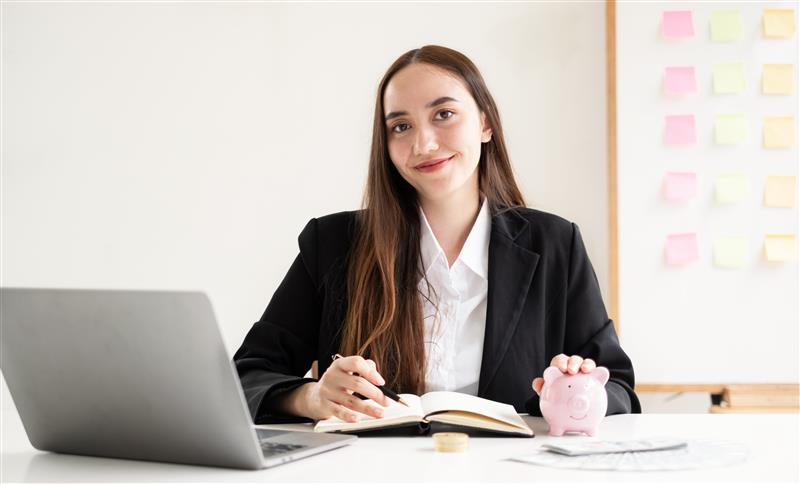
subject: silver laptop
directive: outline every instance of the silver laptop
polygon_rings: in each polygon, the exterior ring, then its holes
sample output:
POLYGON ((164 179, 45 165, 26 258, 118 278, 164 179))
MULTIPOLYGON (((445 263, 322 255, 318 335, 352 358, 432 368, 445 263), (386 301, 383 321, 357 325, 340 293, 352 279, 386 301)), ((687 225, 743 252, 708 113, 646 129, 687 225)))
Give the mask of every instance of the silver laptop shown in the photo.
POLYGON ((0 288, 0 321, 2 337, 2 371, 30 441, 36 449, 63 453, 252 469, 269 467, 340 447, 356 440, 355 436, 257 429, 253 424, 235 369, 224 347, 211 305, 204 292, 187 292, 0 288))

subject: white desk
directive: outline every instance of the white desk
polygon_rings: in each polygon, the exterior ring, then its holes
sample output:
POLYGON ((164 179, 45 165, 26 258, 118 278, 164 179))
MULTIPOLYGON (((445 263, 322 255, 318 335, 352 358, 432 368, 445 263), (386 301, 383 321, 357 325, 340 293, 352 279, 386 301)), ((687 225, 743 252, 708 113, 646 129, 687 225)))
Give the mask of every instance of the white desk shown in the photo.
MULTIPOLYGON (((690 471, 637 473, 623 472, 568 471, 503 460, 508 457, 521 454, 553 439, 546 435, 546 425, 541 418, 525 417, 538 436, 532 439, 496 438, 471 438, 469 451, 459 454, 446 454, 434 452, 431 437, 386 437, 360 438, 354 445, 263 471, 246 471, 54 454, 39 452, 31 448, 21 426, 11 425, 3 429, 2 481, 121 481, 134 482, 165 481, 201 481, 360 482, 371 481, 400 482, 436 481, 509 482, 532 481, 643 481, 654 482, 721 481, 730 482, 753 481, 800 481, 798 415, 788 414, 650 414, 613 416, 604 419, 599 436, 605 439, 625 439, 661 436, 692 439, 721 439, 745 443, 751 451, 745 463, 725 468, 690 471), (391 470, 391 475, 380 475, 387 469, 391 470)), ((587 437, 570 436, 561 438, 582 439, 587 437)), ((279 428, 304 427, 284 425, 279 428)))

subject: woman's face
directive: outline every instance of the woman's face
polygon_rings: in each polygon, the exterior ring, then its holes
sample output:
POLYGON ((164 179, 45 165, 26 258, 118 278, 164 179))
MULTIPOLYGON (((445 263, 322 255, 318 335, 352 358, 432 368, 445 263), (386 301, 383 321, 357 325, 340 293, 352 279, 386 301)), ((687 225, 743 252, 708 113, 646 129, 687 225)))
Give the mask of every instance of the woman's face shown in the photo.
POLYGON ((431 200, 442 199, 461 189, 477 189, 477 167, 481 152, 481 143, 490 141, 491 133, 484 114, 480 110, 461 79, 440 68, 426 64, 411 64, 396 73, 386 87, 384 94, 384 118, 390 158, 402 177, 415 188, 421 198, 431 200))

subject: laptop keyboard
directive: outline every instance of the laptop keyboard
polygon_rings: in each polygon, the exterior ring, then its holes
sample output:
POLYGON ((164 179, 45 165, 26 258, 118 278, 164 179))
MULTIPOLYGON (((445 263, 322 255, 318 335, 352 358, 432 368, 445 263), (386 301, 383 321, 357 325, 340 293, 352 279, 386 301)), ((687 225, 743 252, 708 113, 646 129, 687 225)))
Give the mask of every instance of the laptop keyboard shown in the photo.
POLYGON ((263 455, 267 457, 278 455, 308 447, 308 445, 298 444, 292 444, 283 442, 275 441, 274 438, 280 436, 290 434, 292 433, 286 431, 262 429, 257 429, 256 431, 262 451, 263 455))
POLYGON ((266 441, 261 441, 260 443, 262 450, 263 455, 267 457, 285 453, 299 449, 307 447, 306 445, 290 444, 266 441))

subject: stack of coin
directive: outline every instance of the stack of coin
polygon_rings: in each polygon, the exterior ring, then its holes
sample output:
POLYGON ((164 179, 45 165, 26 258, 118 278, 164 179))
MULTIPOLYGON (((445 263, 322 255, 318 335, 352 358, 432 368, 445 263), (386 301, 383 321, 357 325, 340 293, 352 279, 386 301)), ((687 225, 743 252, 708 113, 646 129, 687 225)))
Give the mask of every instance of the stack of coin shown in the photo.
POLYGON ((433 434, 433 438, 435 446, 435 450, 438 452, 462 452, 466 451, 468 447, 469 437, 466 433, 444 432, 440 432, 433 434))

